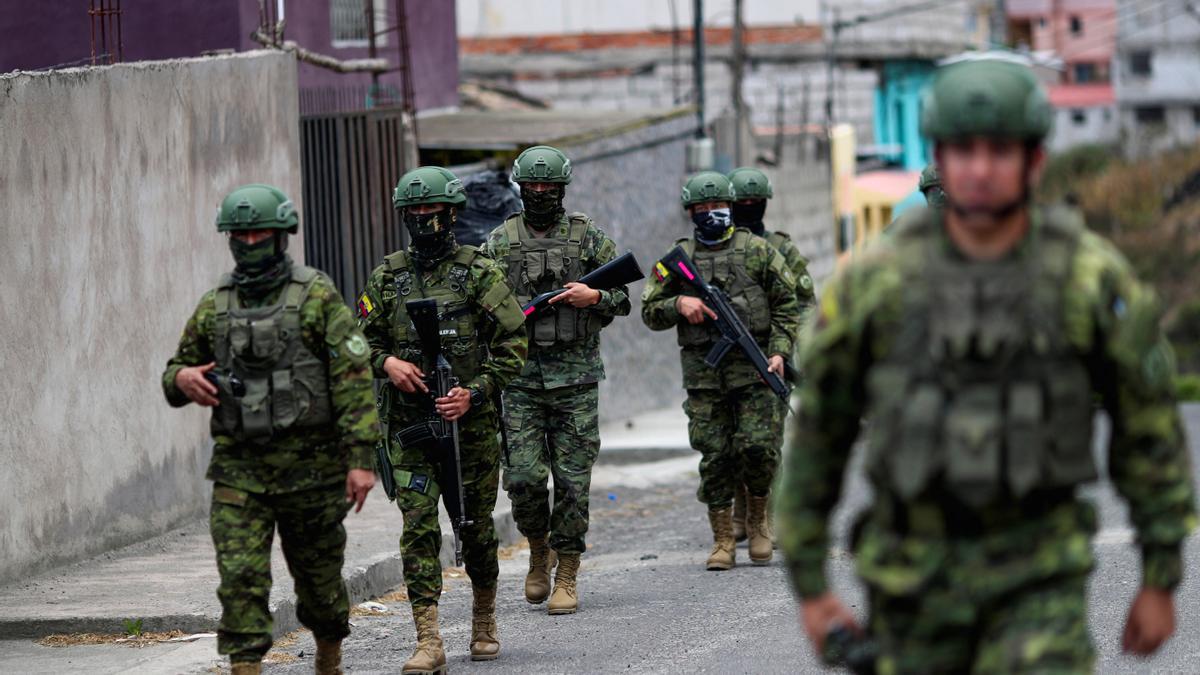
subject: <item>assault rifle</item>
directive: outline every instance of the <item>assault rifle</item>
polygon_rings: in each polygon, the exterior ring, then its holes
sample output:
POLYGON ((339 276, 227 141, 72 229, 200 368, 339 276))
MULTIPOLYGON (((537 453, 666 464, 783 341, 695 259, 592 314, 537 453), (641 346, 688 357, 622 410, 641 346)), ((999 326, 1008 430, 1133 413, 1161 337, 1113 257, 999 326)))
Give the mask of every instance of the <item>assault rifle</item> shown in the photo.
POLYGON ((836 624, 826 635, 822 658, 827 665, 846 668, 856 675, 876 675, 875 663, 879 653, 878 645, 868 636, 856 634, 844 625, 836 624))
MULTIPOLYGON (((431 415, 426 420, 398 431, 394 436, 402 447, 432 443, 436 452, 435 462, 437 474, 436 479, 452 525, 456 564, 462 566, 461 529, 473 523, 466 519, 464 493, 457 421, 448 422, 431 407, 431 415)), ((422 299, 406 302, 406 309, 419 337, 426 365, 432 364, 426 371, 425 380, 431 399, 442 398, 459 383, 441 349, 438 308, 435 299, 422 299)))
POLYGON ((675 275, 684 284, 692 289, 696 294, 718 317, 712 321, 720 335, 704 359, 706 365, 715 368, 735 345, 740 348, 765 382, 780 399, 787 402, 791 391, 782 377, 768 370, 768 361, 752 335, 740 319, 723 290, 705 281, 688 255, 681 246, 676 246, 655 265, 655 275, 664 282, 670 275, 675 275))
MULTIPOLYGON (((632 252, 628 251, 579 278, 578 282, 597 290, 608 290, 645 278, 632 252)), ((568 289, 562 288, 539 294, 522 308, 527 320, 536 319, 537 315, 549 310, 552 306, 549 301, 568 289)))

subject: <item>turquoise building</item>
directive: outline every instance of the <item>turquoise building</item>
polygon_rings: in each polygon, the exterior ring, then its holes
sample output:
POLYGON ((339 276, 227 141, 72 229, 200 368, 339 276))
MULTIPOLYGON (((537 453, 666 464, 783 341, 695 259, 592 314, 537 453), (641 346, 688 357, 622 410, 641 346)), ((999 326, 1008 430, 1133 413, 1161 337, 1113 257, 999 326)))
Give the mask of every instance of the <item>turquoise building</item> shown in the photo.
POLYGON ((925 139, 919 133, 922 92, 932 79, 935 68, 933 62, 918 60, 897 60, 884 62, 879 86, 875 89, 875 104, 874 129, 875 143, 881 146, 894 148, 898 151, 885 153, 884 158, 897 163, 905 170, 916 171, 922 170, 933 154, 925 139))

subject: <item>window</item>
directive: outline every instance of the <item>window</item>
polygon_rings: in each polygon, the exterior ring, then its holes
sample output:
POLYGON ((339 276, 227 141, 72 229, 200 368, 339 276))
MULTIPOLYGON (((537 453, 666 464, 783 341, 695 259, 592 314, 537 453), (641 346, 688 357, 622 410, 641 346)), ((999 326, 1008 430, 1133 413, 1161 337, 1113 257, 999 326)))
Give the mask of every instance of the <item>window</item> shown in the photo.
POLYGON ((1152 56, 1151 52, 1147 50, 1137 51, 1129 53, 1129 63, 1130 71, 1133 75, 1144 76, 1149 76, 1152 71, 1152 56))
POLYGON ((1074 15, 1069 18, 1070 31, 1072 36, 1077 37, 1081 36, 1083 31, 1083 26, 1081 18, 1078 16, 1074 15))
MULTIPOLYGON (((330 20, 332 44, 336 47, 344 47, 367 46, 369 38, 369 25, 367 20, 365 0, 330 0, 330 20)), ((378 35, 388 27, 386 3, 378 0, 375 4, 375 31, 378 35)), ((386 33, 376 37, 377 47, 386 44, 386 33)))
POLYGON ((1038 27, 1041 28, 1045 28, 1047 24, 1047 19, 1043 16, 1044 17, 1039 17, 1038 22, 1038 27))
POLYGON ((1097 73, 1096 65, 1092 63, 1077 63, 1073 65, 1074 79, 1075 83, 1087 83, 1097 81, 1097 73))
POLYGON ((1200 106, 1193 106, 1192 110, 1193 116, 1193 121, 1196 126, 1200 128, 1200 106))
POLYGON ((1085 110, 1081 109, 1073 109, 1070 114, 1072 123, 1076 126, 1082 126, 1086 124, 1087 120, 1087 115, 1085 110))
POLYGON ((1161 125, 1165 124, 1165 109, 1161 106, 1147 106, 1143 107, 1139 107, 1135 109, 1135 119, 1137 123, 1147 125, 1161 125))

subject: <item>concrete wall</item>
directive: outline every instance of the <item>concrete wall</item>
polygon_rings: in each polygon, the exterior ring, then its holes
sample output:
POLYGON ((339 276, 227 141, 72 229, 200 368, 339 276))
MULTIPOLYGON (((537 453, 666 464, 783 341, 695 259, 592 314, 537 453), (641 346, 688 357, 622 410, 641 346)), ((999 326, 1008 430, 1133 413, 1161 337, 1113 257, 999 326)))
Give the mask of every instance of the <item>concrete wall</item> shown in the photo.
POLYGON ((1120 122, 1115 105, 1076 108, 1056 108, 1054 127, 1048 142, 1048 146, 1051 152, 1056 153, 1064 151, 1081 144, 1114 144, 1120 139, 1120 122))
POLYGON ((1114 60, 1115 88, 1126 155, 1147 156, 1175 147, 1193 143, 1200 135, 1200 23, 1185 4, 1185 0, 1122 0, 1118 5, 1118 45, 1114 60), (1136 110, 1140 108, 1164 108, 1163 123, 1138 122, 1136 110), (1150 74, 1133 73, 1131 63, 1132 55, 1144 52, 1150 55, 1150 74))
POLYGON ((0 349, 5 386, 0 389, 0 467, 0 581, 160 533, 206 510, 208 488, 203 476, 210 450, 205 411, 169 409, 159 385, 162 369, 199 297, 231 264, 226 243, 213 226, 216 205, 231 188, 250 181, 278 184, 299 203, 300 179, 295 61, 279 53, 254 53, 215 58, 0 76, 0 201, 7 209, 0 223, 0 247, 7 261, 0 269, 0 316, 5 317, 0 349))

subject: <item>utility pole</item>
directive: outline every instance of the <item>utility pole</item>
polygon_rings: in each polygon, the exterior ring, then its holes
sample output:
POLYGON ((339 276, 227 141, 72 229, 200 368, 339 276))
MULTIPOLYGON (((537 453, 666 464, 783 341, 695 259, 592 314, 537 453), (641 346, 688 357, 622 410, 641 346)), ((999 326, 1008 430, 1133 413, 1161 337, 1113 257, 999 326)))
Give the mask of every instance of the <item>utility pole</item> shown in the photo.
POLYGON ((827 134, 831 132, 833 123, 834 85, 834 77, 839 35, 843 27, 840 20, 840 10, 836 7, 830 7, 828 3, 823 2, 822 7, 826 8, 829 13, 829 33, 826 37, 827 50, 826 55, 826 92, 824 105, 825 111, 825 125, 827 134))
POLYGON ((703 23, 703 0, 693 0, 693 61, 695 97, 697 108, 697 119, 698 125, 697 138, 706 138, 705 115, 704 66, 705 61, 703 23))
POLYGON ((743 83, 745 63, 744 29, 743 18, 743 0, 734 0, 733 5, 732 64, 732 99, 735 125, 734 162, 739 166, 746 164, 743 146, 743 127, 745 123, 745 108, 743 96, 743 83))
POLYGON ((991 47, 1006 45, 1008 41, 1007 30, 1007 12, 1005 0, 994 0, 994 4, 990 19, 990 37, 991 47))

